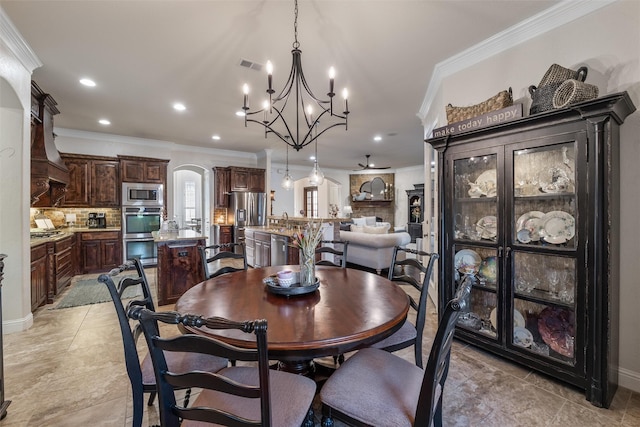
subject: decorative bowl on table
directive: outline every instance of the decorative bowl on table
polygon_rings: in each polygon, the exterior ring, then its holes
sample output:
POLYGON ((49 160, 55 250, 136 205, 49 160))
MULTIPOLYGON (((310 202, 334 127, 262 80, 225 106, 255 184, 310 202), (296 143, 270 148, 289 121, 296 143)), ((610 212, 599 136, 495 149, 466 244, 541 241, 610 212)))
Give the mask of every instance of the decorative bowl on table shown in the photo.
POLYGON ((278 285, 285 288, 290 287, 294 282, 295 277, 293 272, 290 270, 284 270, 277 273, 278 285))

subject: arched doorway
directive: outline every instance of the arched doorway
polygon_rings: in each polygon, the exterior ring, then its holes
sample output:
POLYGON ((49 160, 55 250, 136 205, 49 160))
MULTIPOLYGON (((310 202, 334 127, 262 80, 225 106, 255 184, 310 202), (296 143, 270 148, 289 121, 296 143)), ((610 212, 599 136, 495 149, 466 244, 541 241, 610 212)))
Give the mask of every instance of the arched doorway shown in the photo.
POLYGON ((210 174, 208 170, 200 166, 194 165, 182 165, 177 167, 173 171, 173 188, 172 219, 176 220, 181 228, 194 230, 204 235, 209 239, 210 233, 210 220, 211 216, 210 199, 210 174))

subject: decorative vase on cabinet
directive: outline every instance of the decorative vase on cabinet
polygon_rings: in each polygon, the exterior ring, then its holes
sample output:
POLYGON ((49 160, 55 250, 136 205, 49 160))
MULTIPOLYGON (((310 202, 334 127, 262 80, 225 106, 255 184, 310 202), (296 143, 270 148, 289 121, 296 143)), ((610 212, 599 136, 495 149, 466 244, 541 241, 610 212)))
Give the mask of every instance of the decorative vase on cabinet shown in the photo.
POLYGON ((635 107, 626 92, 572 105, 570 109, 561 109, 466 133, 427 140, 439 153, 440 174, 440 253, 444 256, 440 274, 440 308, 451 298, 463 274, 473 274, 477 279, 472 291, 469 311, 460 316, 455 337, 582 388, 590 403, 608 408, 617 388, 619 285, 617 281, 619 265, 617 251, 619 232, 618 206, 619 176, 619 127, 635 107))

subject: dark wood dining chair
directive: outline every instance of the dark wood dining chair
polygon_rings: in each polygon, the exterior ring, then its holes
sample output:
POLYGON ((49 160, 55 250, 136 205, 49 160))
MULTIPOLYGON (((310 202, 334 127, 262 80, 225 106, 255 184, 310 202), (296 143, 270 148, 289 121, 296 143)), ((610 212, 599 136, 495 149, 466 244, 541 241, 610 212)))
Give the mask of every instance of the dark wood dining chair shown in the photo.
POLYGON ((248 268, 245 243, 228 243, 226 244, 220 244, 198 247, 200 254, 203 276, 206 280, 226 273, 245 270, 248 268))
POLYGON ((347 259, 348 241, 325 240, 321 240, 318 246, 315 251, 316 255, 321 255, 325 253, 334 255, 334 260, 336 256, 340 257, 341 262, 338 264, 325 259, 321 259, 315 263, 317 265, 321 265, 334 266, 339 267, 346 268, 347 263, 347 259), (338 250, 341 246, 342 250, 338 250))
POLYGON ((131 319, 139 320, 149 346, 158 385, 161 426, 166 427, 201 425, 190 420, 232 426, 269 426, 286 427, 313 426, 313 415, 312 404, 316 390, 316 382, 304 376, 270 369, 267 346, 267 320, 237 322, 218 317, 208 318, 192 315, 182 315, 176 312, 153 312, 140 306, 131 306, 127 314, 131 319), (197 327, 205 326, 209 329, 233 329, 256 335, 256 349, 240 348, 213 338, 192 334, 187 334, 169 339, 160 338, 158 332, 158 322, 197 327), (198 371, 174 372, 168 364, 166 357, 173 352, 187 352, 217 356, 240 361, 253 362, 252 366, 232 366, 215 373, 198 371), (196 387, 202 389, 190 408, 177 405, 174 392, 177 387, 196 387))
POLYGON ((462 281, 454 298, 447 303, 433 342, 425 371, 400 357, 377 348, 367 348, 360 350, 331 375, 322 388, 320 393, 323 409, 322 427, 333 427, 335 418, 350 425, 361 426, 442 426, 442 395, 449 368, 450 354, 456 322, 461 312, 467 309, 470 290, 473 279, 462 281))
MULTIPOLYGON (((142 331, 139 324, 132 327, 126 314, 126 310, 123 304, 122 298, 126 289, 135 286, 140 286, 143 295, 130 301, 129 305, 140 306, 153 312, 155 309, 150 289, 143 266, 138 259, 133 259, 105 274, 101 274, 97 280, 106 285, 112 299, 118 319, 124 348, 126 370, 132 387, 133 405, 133 427, 142 426, 144 393, 150 393, 148 405, 152 405, 156 394, 156 383, 151 359, 148 352, 141 363, 138 355, 137 342, 142 331), (127 276, 122 277, 116 286, 112 278, 135 269, 136 273, 135 277, 127 276)), ((176 370, 188 370, 197 368, 209 371, 217 371, 229 365, 227 359, 216 357, 195 357, 188 353, 174 354, 168 359, 168 363, 176 370)), ((185 406, 190 398, 190 393, 188 389, 185 395, 185 406)))
POLYGON ((410 306, 415 312, 416 319, 414 324, 407 319, 399 330, 385 339, 370 346, 392 352, 414 345, 415 364, 421 368, 423 367, 422 356, 423 332, 426 318, 428 291, 430 281, 435 261, 439 258, 439 254, 403 248, 396 245, 392 256, 392 260, 388 275, 389 280, 409 285, 419 292, 418 301, 408 294, 410 306), (427 258, 426 263, 421 262, 421 258, 427 258))

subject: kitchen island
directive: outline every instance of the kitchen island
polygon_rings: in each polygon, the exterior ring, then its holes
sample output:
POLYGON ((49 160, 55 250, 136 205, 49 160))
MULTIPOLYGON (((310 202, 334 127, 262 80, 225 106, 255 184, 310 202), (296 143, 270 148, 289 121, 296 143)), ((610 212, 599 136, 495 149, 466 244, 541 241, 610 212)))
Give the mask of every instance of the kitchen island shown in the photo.
POLYGON ((206 244, 206 236, 191 230, 180 230, 176 232, 154 234, 154 241, 157 245, 158 260, 157 265, 157 285, 158 305, 173 304, 188 289, 204 280, 202 272, 198 247, 206 244))
POLYGON ((245 237, 247 261, 250 266, 257 268, 278 265, 299 264, 299 251, 293 242, 293 235, 300 232, 310 221, 317 222, 322 221, 324 227, 323 240, 339 240, 336 235, 339 231, 339 224, 344 218, 316 218, 268 216, 269 226, 246 226, 245 237))

